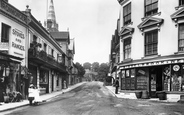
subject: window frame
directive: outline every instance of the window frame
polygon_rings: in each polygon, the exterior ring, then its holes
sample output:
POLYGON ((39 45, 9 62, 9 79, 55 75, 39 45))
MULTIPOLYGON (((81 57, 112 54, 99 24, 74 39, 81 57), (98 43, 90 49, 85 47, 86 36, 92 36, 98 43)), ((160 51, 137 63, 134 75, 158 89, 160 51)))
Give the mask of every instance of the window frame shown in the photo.
POLYGON ((184 4, 184 0, 179 0, 179 6, 183 6, 184 4))
POLYGON ((131 2, 129 3, 123 7, 123 24, 125 25, 129 25, 127 24, 131 23, 131 2), (130 18, 130 19, 129 20, 129 18, 130 18), (125 20, 126 20, 126 21, 125 22, 125 20))
POLYGON ((4 43, 9 43, 10 37, 10 32, 11 26, 10 26, 6 24, 2 23, 1 26, 2 24, 1 31, 1 42, 4 43))
POLYGON ((178 52, 184 52, 184 23, 180 23, 182 24, 179 24, 178 29, 178 52), (183 38, 181 38, 181 34, 179 33, 181 33, 180 28, 182 25, 183 27, 183 38), (182 46, 182 42, 179 41, 183 41, 183 46, 180 47, 180 43, 182 46), (183 50, 181 50, 182 47, 183 50))
POLYGON ((144 13, 145 17, 153 15, 158 13, 158 0, 149 0, 152 2, 149 4, 147 4, 147 0, 145 0, 144 11, 146 12, 144 13), (152 7, 156 4, 157 4, 157 7, 155 8, 152 7), (150 6, 150 10, 148 12, 147 10, 150 6))
POLYGON ((127 60, 125 59, 130 59, 131 57, 131 37, 124 39, 123 46, 124 50, 123 48, 124 59, 127 60), (126 42, 127 42, 127 43, 126 44, 126 42), (128 46, 129 46, 129 47, 128 48, 128 46))
POLYGON ((145 56, 156 55, 158 54, 158 30, 156 29, 157 30, 153 30, 151 31, 145 32, 144 41, 146 42, 144 42, 145 56), (154 40, 155 34, 156 32, 156 40, 154 40), (156 44, 156 51, 154 51, 155 49, 154 45, 155 46, 156 44), (147 36, 149 36, 149 39, 147 39, 147 36), (150 37, 151 35, 151 39, 150 37), (151 52, 150 50, 151 48, 151 52), (150 52, 152 53, 149 53, 150 52))

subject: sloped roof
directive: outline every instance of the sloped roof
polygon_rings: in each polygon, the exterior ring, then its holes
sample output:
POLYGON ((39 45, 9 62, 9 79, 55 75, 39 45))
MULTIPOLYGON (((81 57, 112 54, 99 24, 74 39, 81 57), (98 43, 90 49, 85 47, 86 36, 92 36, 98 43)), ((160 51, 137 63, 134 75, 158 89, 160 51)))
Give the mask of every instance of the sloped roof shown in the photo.
POLYGON ((68 39, 69 37, 69 32, 50 32, 51 35, 56 39, 68 39))

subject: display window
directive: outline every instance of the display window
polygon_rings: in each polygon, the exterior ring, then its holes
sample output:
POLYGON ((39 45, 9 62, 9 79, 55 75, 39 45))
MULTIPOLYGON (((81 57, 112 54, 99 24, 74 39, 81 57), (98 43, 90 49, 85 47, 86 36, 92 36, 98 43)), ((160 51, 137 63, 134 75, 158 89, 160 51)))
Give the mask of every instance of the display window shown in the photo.
POLYGON ((164 67, 163 76, 164 74, 164 90, 167 91, 184 91, 184 65, 177 64, 173 64, 175 65, 172 65, 164 67))

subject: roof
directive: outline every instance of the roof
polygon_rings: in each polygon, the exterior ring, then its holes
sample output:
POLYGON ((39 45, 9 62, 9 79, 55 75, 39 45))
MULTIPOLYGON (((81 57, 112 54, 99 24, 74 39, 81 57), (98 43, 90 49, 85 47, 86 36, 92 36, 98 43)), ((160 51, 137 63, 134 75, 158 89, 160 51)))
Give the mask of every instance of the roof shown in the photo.
POLYGON ((50 32, 51 35, 56 39, 69 39, 69 32, 50 32))
POLYGON ((60 40, 65 40, 69 43, 67 44, 70 44, 70 38, 68 30, 67 32, 63 32, 59 31, 61 32, 50 32, 51 36, 55 39, 59 41, 60 40))

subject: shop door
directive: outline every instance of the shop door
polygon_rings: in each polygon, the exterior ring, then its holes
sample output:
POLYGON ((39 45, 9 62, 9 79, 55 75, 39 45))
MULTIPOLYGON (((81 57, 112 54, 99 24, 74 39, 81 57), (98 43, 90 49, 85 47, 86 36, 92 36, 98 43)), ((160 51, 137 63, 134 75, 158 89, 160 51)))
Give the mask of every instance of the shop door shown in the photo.
POLYGON ((54 75, 52 75, 52 91, 54 91, 54 75))
POLYGON ((156 94, 157 91, 162 91, 162 68, 160 67, 152 67, 154 68, 150 68, 150 96, 154 98, 155 97, 157 97, 156 94))

